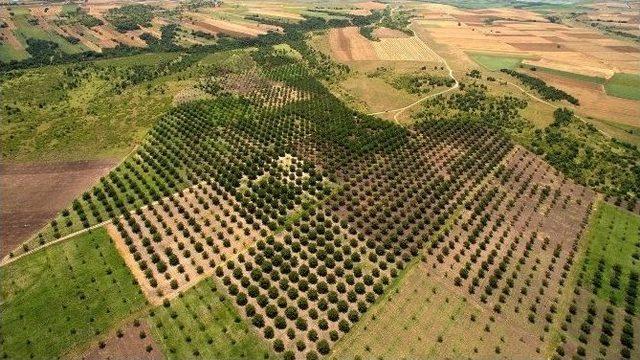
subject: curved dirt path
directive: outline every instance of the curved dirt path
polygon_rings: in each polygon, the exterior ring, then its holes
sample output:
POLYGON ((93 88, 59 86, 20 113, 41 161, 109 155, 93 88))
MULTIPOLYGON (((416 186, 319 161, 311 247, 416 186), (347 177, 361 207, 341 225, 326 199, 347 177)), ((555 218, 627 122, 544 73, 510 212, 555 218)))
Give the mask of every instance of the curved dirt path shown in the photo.
MULTIPOLYGON (((400 108, 392 109, 371 113, 368 115, 376 115, 388 113, 392 112, 396 112, 393 118, 394 121, 399 124, 398 120, 398 116, 408 109, 426 100, 453 90, 459 88, 459 83, 456 77, 454 76, 453 71, 444 58, 437 53, 425 42, 414 32, 416 38, 425 45, 434 56, 442 62, 447 69, 449 77, 454 80, 454 85, 451 87, 433 94, 430 94, 424 97, 419 99, 412 103, 400 108)), ((411 24, 407 27, 410 29, 413 24, 411 24)))
MULTIPOLYGON (((536 96, 532 94, 522 87, 512 82, 507 81, 507 85, 508 84, 513 86, 534 100, 558 110, 561 106, 551 103, 536 96)), ((586 124, 591 124, 586 120, 582 117, 576 113, 576 108, 572 108, 573 116, 579 120, 586 124)), ((610 139, 612 136, 601 130, 596 128, 600 133, 608 139, 610 139)))

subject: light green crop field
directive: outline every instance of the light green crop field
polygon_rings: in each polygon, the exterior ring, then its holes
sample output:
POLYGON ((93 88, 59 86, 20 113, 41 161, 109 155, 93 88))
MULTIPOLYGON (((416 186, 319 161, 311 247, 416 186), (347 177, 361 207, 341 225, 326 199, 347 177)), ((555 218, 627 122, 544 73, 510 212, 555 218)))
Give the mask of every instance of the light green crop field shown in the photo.
POLYGON ((18 61, 26 59, 30 56, 26 51, 17 49, 12 46, 5 43, 0 43, 0 62, 10 62, 14 60, 18 61))
POLYGON ((624 302, 624 298, 630 272, 640 270, 640 216, 606 203, 601 203, 595 215, 592 219, 588 233, 589 246, 584 265, 586 276, 584 280, 592 287, 598 296, 606 300, 613 299, 621 306, 624 302), (619 286, 612 281, 615 276, 614 266, 620 266, 619 286), (601 277, 599 286, 594 285, 598 276, 598 272, 601 277))
POLYGON ((124 70, 129 67, 153 69, 158 63, 171 61, 178 54, 147 54, 128 58, 99 61, 91 63, 92 69, 85 75, 67 65, 45 67, 27 70, 2 82, 0 88, 5 100, 0 115, 3 119, 0 127, 3 146, 2 154, 6 160, 19 162, 24 161, 60 161, 86 159, 117 158, 129 152, 134 145, 141 140, 157 118, 171 107, 173 96, 180 89, 178 80, 171 75, 127 85, 129 79, 124 70), (98 72, 105 67, 118 70, 101 77, 98 72), (67 76, 70 71, 74 76, 67 76))
POLYGON ((178 297, 171 301, 169 307, 161 306, 153 311, 149 318, 149 323, 152 329, 152 334, 156 342, 162 347, 164 352, 169 359, 181 359, 199 357, 205 359, 261 359, 276 358, 275 354, 270 351, 270 346, 254 333, 255 329, 246 324, 237 313, 230 300, 224 297, 223 293, 217 290, 212 279, 208 278, 178 297))
POLYGON ((52 358, 88 341, 93 337, 104 332, 126 316, 141 309, 146 302, 133 277, 117 252, 105 230, 101 229, 81 235, 16 261, 0 269, 3 302, 0 306, 2 337, 1 356, 14 359, 43 358, 52 358))
POLYGON ((494 55, 478 53, 471 53, 468 54, 470 58, 480 65, 492 71, 497 71, 504 68, 509 69, 513 69, 518 67, 522 63, 523 58, 514 57, 508 56, 494 55))
POLYGON ((634 100, 640 100, 640 74, 616 73, 613 77, 609 79, 605 85, 606 92, 610 95, 622 98, 634 100))

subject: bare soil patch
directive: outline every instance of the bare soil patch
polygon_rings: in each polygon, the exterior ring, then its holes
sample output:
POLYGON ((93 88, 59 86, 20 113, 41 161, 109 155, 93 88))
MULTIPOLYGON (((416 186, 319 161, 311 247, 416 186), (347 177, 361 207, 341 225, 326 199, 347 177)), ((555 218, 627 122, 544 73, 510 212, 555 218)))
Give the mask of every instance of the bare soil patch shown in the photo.
POLYGON ((544 80, 550 84, 569 93, 578 98, 580 102, 580 107, 576 109, 582 114, 590 116, 595 118, 607 120, 622 124, 634 126, 638 126, 638 119, 640 119, 640 107, 636 101, 618 98, 607 95, 603 90, 601 85, 589 83, 538 71, 534 75, 544 80))
POLYGON ((20 41, 16 37, 13 31, 16 28, 14 23, 8 18, 3 18, 2 20, 8 26, 4 28, 0 28, 0 39, 8 44, 12 47, 19 50, 23 50, 25 48, 20 41))
POLYGON ((101 177, 109 172, 116 161, 112 160, 101 160, 97 161, 84 161, 43 164, 34 163, 18 164, 0 164, 0 189, 2 200, 0 210, 0 256, 4 256, 38 230, 50 219, 101 177))
POLYGON ((143 360, 155 360, 164 359, 164 356, 151 335, 150 329, 146 321, 142 321, 137 323, 132 323, 125 327, 112 332, 108 338, 93 345, 80 357, 84 360, 130 359, 143 360))

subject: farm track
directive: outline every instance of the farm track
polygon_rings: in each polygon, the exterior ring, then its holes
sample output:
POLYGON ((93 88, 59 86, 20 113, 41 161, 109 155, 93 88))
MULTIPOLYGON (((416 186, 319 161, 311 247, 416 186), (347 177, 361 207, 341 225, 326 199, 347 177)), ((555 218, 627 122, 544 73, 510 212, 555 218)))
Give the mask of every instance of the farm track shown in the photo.
MULTIPOLYGON (((376 115, 383 114, 391 112, 395 112, 393 119, 399 125, 398 116, 408 109, 418 104, 436 96, 441 95, 458 88, 459 87, 459 83, 456 77, 454 76, 453 71, 445 59, 434 51, 420 36, 416 34, 416 38, 422 42, 424 46, 428 48, 431 53, 444 64, 448 71, 448 76, 455 81, 453 86, 447 89, 438 92, 433 94, 430 94, 404 107, 371 113, 368 115, 376 115)), ((412 24, 408 28, 410 29, 412 24)))
MULTIPOLYGON (((525 89, 518 85, 512 82, 508 81, 506 83, 515 87, 522 92, 534 100, 556 109, 561 107, 540 98, 532 94, 525 89)), ((573 116, 579 120, 586 124, 590 124, 589 122, 579 115, 574 112, 573 116)), ((609 139, 612 137, 605 132, 601 130, 596 128, 602 135, 609 139)))
MULTIPOLYGON (((431 98, 444 94, 453 90, 459 88, 459 83, 456 77, 454 76, 453 71, 445 59, 436 52, 416 33, 416 37, 427 47, 432 54, 444 64, 448 71, 448 76, 455 81, 454 85, 447 89, 425 96, 406 106, 399 108, 369 113, 369 115, 377 115, 395 112, 393 119, 398 125, 398 116, 408 109, 431 98)), ((512 82, 507 81, 507 84, 513 86, 534 100, 556 109, 560 108, 560 107, 536 96, 520 86, 512 82)), ((579 115, 574 112, 574 117, 586 124, 590 124, 589 122, 579 115)), ((610 135, 600 129, 596 129, 607 138, 611 138, 610 135)), ((412 23, 409 28, 413 25, 412 23)))

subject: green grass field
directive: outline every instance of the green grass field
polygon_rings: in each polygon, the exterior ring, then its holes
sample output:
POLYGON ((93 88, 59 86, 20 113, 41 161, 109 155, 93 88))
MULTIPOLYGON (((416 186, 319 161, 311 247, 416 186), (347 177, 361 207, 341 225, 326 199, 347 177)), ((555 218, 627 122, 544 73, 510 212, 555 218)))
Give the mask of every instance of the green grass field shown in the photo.
POLYGON ((497 71, 504 68, 509 69, 513 69, 518 67, 522 63, 523 58, 514 57, 508 56, 495 55, 475 53, 468 54, 470 58, 480 65, 492 71, 497 71))
POLYGON ((5 43, 0 43, 0 62, 9 62, 13 60, 19 61, 28 58, 29 54, 23 50, 19 50, 5 43))
POLYGON ((16 359, 41 358, 52 358, 88 341, 113 326, 121 319, 145 306, 145 300, 124 262, 112 244, 105 230, 101 229, 84 234, 18 260, 0 269, 3 302, 0 306, 2 337, 1 356, 16 359))
POLYGON ((623 305, 628 278, 631 271, 640 269, 640 259, 633 259, 640 254, 640 241, 638 237, 640 233, 640 216, 606 203, 601 203, 591 223, 587 234, 589 243, 588 251, 585 260, 585 282, 593 288, 598 296, 604 299, 614 299, 618 305, 623 305), (597 290, 593 285, 598 269, 601 260, 605 262, 602 274, 601 286, 597 290), (615 274, 613 269, 617 265, 621 268, 620 284, 617 288, 610 283, 615 274))
MULTIPOLYGON (((123 79, 118 75, 110 75, 105 80, 95 75, 81 76, 77 75, 72 78, 65 75, 65 70, 71 66, 52 66, 26 70, 23 74, 11 78, 0 84, 0 89, 7 100, 2 104, 12 108, 2 107, 0 114, 4 121, 0 125, 3 146, 2 153, 6 160, 17 161, 58 161, 120 157, 128 152, 135 144, 143 139, 146 132, 162 114, 171 107, 173 97, 181 88, 176 76, 170 75, 128 86, 118 94, 116 87, 123 79)), ((128 58, 99 61, 93 64, 97 67, 115 67, 121 70, 134 65, 152 68, 158 63, 171 61, 178 54, 147 54, 128 58)))
POLYGON ((168 359, 181 359, 199 357, 205 359, 258 359, 277 358, 270 350, 269 344, 265 342, 242 320, 229 300, 223 297, 223 292, 217 291, 212 279, 208 278, 171 302, 169 307, 159 306, 148 319, 155 340, 162 348, 168 359))
POLYGON ((613 77, 609 79, 605 85, 606 92, 610 95, 622 98, 634 100, 640 100, 640 74, 616 73, 613 77))

